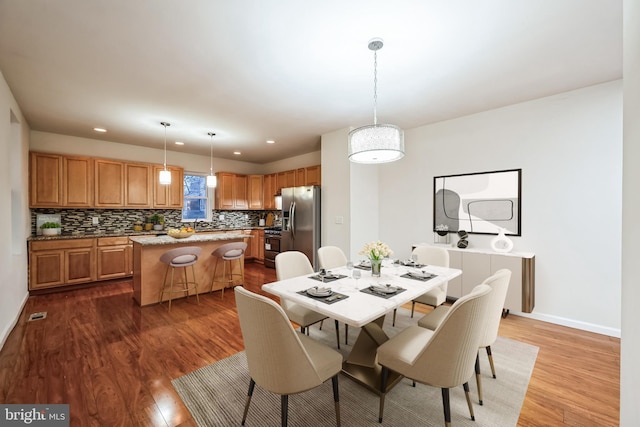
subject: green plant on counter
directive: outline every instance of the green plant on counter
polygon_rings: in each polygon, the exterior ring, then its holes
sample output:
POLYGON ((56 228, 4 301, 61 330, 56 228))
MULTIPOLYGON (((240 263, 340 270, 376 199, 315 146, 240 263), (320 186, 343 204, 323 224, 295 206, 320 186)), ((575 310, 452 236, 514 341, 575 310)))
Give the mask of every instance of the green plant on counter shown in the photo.
POLYGON ((43 229, 61 228, 60 224, 55 222, 45 222, 39 227, 43 229))
POLYGON ((159 214, 154 214, 148 218, 148 221, 154 224, 163 224, 164 222, 164 216, 159 214))

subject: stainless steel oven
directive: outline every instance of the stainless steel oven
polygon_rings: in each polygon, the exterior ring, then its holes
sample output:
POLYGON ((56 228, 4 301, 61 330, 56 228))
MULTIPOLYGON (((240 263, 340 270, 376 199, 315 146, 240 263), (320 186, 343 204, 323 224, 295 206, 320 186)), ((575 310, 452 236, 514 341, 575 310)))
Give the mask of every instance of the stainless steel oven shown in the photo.
POLYGON ((265 267, 271 268, 275 268, 275 258, 277 254, 281 252, 281 227, 266 227, 265 230, 265 240, 264 263, 265 267))

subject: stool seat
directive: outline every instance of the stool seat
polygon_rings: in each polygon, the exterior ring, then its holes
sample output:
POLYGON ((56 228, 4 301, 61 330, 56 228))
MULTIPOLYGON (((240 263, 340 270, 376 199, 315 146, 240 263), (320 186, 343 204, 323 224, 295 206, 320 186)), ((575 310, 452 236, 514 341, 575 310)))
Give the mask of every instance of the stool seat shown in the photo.
POLYGON ((211 288, 210 292, 212 292, 216 283, 223 283, 223 286, 221 290, 221 297, 223 299, 225 287, 229 286, 242 285, 244 284, 244 255, 247 248, 247 243, 243 242, 232 242, 222 245, 212 252, 212 257, 215 258, 215 264, 212 279, 211 288), (217 274, 218 264, 221 259, 223 263, 223 271, 221 279, 217 279, 217 274), (232 261, 238 261, 240 270, 240 273, 233 273, 232 261), (239 278, 240 283, 235 283, 234 278, 239 278), (227 276, 227 265, 229 268, 229 273, 227 276))
POLYGON ((174 293, 185 293, 188 298, 191 290, 196 294, 197 303, 199 304, 199 299, 195 271, 194 267, 201 253, 202 248, 194 246, 189 247, 182 247, 170 250, 162 254, 159 261, 167 265, 165 272, 163 283, 163 288, 160 294, 160 298, 159 302, 162 303, 163 297, 165 293, 169 293, 169 302, 168 307, 171 311, 171 304, 174 293), (174 273, 176 268, 184 268, 183 273, 183 281, 175 283, 183 286, 174 290, 174 273), (191 266, 193 280, 189 281, 187 275, 187 267, 191 266), (169 270, 171 270, 171 279, 169 284, 167 284, 167 278, 169 270))

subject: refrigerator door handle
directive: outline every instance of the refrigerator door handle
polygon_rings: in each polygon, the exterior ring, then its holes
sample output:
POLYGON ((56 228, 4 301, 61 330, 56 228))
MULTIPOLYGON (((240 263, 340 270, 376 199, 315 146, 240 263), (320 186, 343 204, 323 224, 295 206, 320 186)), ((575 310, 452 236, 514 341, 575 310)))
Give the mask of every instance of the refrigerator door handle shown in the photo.
POLYGON ((290 220, 290 225, 291 235, 292 239, 295 239, 295 219, 296 203, 292 202, 290 206, 290 216, 289 214, 290 220))

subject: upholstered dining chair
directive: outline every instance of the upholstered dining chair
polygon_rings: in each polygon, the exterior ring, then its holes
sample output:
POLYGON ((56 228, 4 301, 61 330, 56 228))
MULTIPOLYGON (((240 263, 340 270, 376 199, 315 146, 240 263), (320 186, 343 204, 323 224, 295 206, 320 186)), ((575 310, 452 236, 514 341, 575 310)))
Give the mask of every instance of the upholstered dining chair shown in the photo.
MULTIPOLYGON (((489 305, 489 310, 484 320, 486 327, 478 349, 485 348, 491 368, 493 378, 496 379, 496 374, 491 346, 496 341, 505 301, 512 272, 507 269, 502 269, 497 271, 482 282, 493 289, 489 305)), ((446 306, 440 306, 419 320, 418 325, 431 330, 435 330, 444 318, 450 307, 446 306)), ((482 385, 479 358, 479 352, 478 352, 475 365, 476 380, 478 392, 479 404, 483 405, 482 385)))
POLYGON ((377 351, 378 362, 382 367, 379 419, 382 422, 389 369, 417 382, 441 388, 444 410, 445 426, 451 426, 449 389, 463 384, 471 419, 475 420, 469 392, 468 380, 473 375, 476 356, 485 328, 484 322, 489 306, 491 289, 488 285, 482 284, 477 286, 468 294, 458 299, 452 306, 439 326, 433 331, 414 325, 407 328, 380 346, 377 351))
MULTIPOLYGON (((277 280, 282 280, 314 273, 313 267, 305 254, 298 251, 284 251, 275 256, 275 264, 277 280)), ((321 322, 328 317, 316 312, 291 301, 280 298, 281 305, 290 320, 301 326, 301 332, 309 334, 309 326, 321 322)), ((340 348, 339 330, 336 320, 336 331, 337 347, 340 348)))
MULTIPOLYGON (((412 255, 417 255, 417 262, 421 264, 431 265, 449 268, 449 253, 447 249, 435 246, 418 246, 413 250, 412 255)), ((448 282, 444 282, 439 286, 420 296, 412 301, 411 317, 414 316, 415 303, 419 303, 433 306, 434 308, 439 306, 446 301, 448 282)))
MULTIPOLYGON (((342 249, 336 246, 323 246, 318 249, 318 258, 319 268, 327 270, 344 266, 347 264, 348 260, 342 249)), ((345 324, 345 345, 348 345, 348 324, 345 324)), ((336 319, 336 327, 338 327, 338 322, 336 319)))
MULTIPOLYGON (((338 380, 338 375, 341 370, 343 358, 340 353, 294 330, 282 308, 269 298, 253 293, 240 286, 235 289, 236 304, 245 347, 245 351, 250 377, 248 393, 241 424, 245 424, 255 385, 277 394, 281 394, 281 426, 288 426, 288 396, 315 388, 329 379, 332 381, 337 426, 340 426, 340 414, 338 380)), ((307 424, 313 424, 313 420, 308 420, 307 424)))

